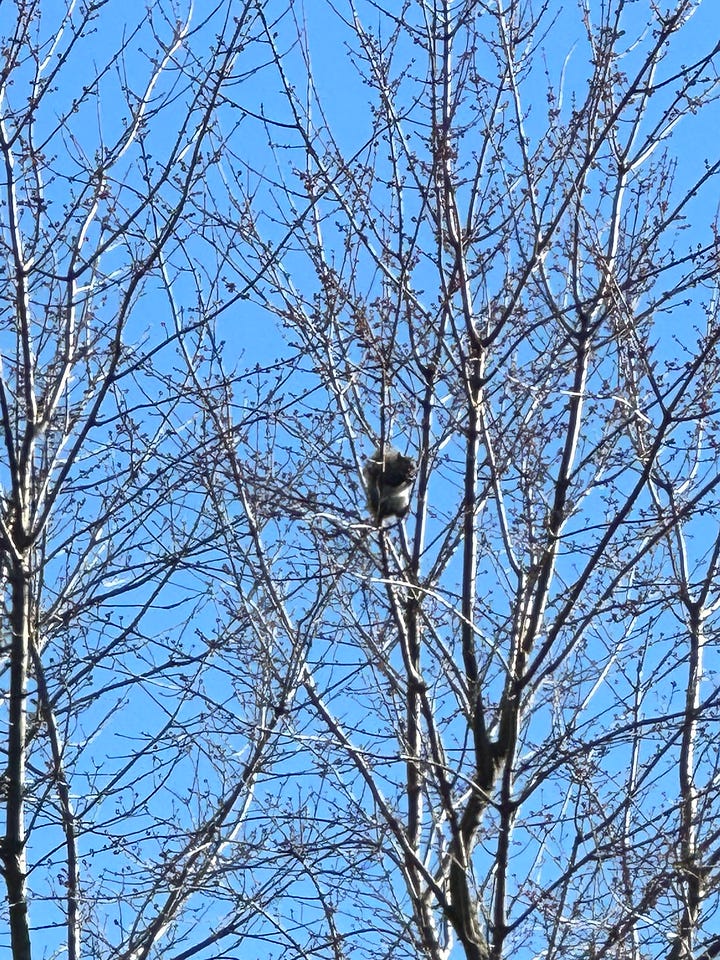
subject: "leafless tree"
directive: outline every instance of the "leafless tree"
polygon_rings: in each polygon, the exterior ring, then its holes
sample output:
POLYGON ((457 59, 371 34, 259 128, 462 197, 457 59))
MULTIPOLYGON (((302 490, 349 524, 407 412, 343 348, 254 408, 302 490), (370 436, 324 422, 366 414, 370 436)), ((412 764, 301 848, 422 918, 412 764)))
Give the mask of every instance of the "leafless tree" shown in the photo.
POLYGON ((1 105, 3 297, 0 305, 4 736, 2 875, 8 892, 6 945, 15 960, 41 955, 137 958, 548 958, 711 959, 719 954, 718 680, 713 663, 719 597, 718 452, 718 60, 712 0, 676 0, 666 11, 650 1, 401 3, 218 4, 179 14, 177 5, 48 4, 27 0, 2 25, 1 105), (362 480, 367 457, 392 445, 418 464, 407 518, 372 518, 362 480))
POLYGON ((263 20, 286 110, 265 126, 279 162, 270 174, 238 154, 226 158, 238 182, 255 170, 254 216, 232 262, 244 274, 263 259, 269 233, 294 230, 294 244, 271 264, 263 295, 302 360, 305 386, 271 440, 281 459, 267 469, 277 523, 256 530, 254 575, 282 633, 308 649, 286 724, 307 748, 306 778, 298 784, 298 817, 315 814, 306 849, 319 850, 328 820, 350 829, 328 870, 308 868, 306 931, 322 930, 322 955, 385 957, 713 957, 720 953, 717 921, 720 838, 717 675, 712 662, 719 603, 718 446, 718 149, 710 130, 718 115, 717 11, 707 2, 630 3, 439 2, 308 6, 305 19, 263 20), (364 459, 380 441, 419 460, 413 507, 407 521, 377 527, 368 516, 360 478, 364 459), (331 51, 320 35, 332 28, 331 51))
MULTIPOLYGON (((0 420, 2 427, 0 526, 3 587, 3 804, 5 829, 0 856, 8 907, 0 940, 15 960, 39 956, 124 957, 217 955, 248 933, 292 881, 294 868, 282 851, 272 851, 262 820, 241 828, 252 808, 257 779, 280 756, 271 658, 285 656, 251 635, 239 611, 228 606, 226 583, 240 589, 244 573, 227 553, 228 532, 241 537, 241 518, 218 514, 213 486, 225 440, 203 409, 209 395, 225 396, 211 324, 246 292, 225 282, 223 248, 239 241, 241 226, 225 215, 220 114, 228 90, 257 76, 263 56, 255 41, 261 31, 253 4, 219 4, 185 20, 173 3, 133 11, 107 2, 47 4, 29 0, 3 12, 0 99, 2 302, 0 306, 0 420), (204 377, 201 403, 193 377, 204 377)), ((260 406, 233 420, 237 431, 267 418, 260 406)))

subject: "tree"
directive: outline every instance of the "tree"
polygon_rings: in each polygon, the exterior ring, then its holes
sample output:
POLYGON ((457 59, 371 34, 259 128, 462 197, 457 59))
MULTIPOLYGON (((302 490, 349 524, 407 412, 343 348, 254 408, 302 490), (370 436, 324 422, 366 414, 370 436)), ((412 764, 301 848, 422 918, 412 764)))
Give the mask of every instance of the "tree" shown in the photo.
MULTIPOLYGON (((284 450, 303 482, 278 536, 268 536, 263 555, 291 573, 292 592, 278 596, 270 565, 258 569, 277 619, 311 646, 291 719, 297 732, 314 730, 318 767, 303 803, 356 828, 340 850, 343 868, 311 876, 328 916, 327 954, 380 956, 713 957, 718 953, 717 677, 702 655, 714 635, 720 538, 717 523, 718 242, 715 201, 720 163, 715 148, 688 150, 717 108, 718 47, 704 3, 678 2, 670 10, 622 1, 577 10, 512 2, 404 4, 401 11, 356 3, 337 15, 349 66, 325 61, 312 16, 291 41, 265 22, 287 108, 273 145, 281 161, 266 179, 267 195, 295 229, 295 249, 271 266, 272 306, 304 358, 315 406, 299 407, 284 450), (368 530, 358 470, 377 439, 413 453, 420 461, 414 509, 406 524, 368 530), (323 71, 352 107, 352 128, 341 119, 323 71), (286 150, 304 158, 288 171, 286 150), (372 938, 360 920, 372 915, 372 938)), ((253 250, 262 256, 264 219, 259 204, 253 250)), ((237 260, 254 262, 244 246, 237 260)))
POLYGON ((66 951, 70 957, 371 957, 715 957, 718 953, 717 679, 705 654, 714 642, 720 538, 717 523, 718 242, 714 208, 719 158, 696 146, 716 115, 718 57, 710 3, 681 0, 668 11, 626 0, 577 9, 523 2, 335 6, 316 0, 305 8, 221 3, 194 22, 157 3, 120 32, 112 3, 65 9, 23 3, 5 31, 2 112, 4 279, 0 405, 4 444, 2 538, 7 642, 3 867, 13 960, 66 951), (419 468, 409 518, 377 526, 367 511, 361 467, 379 440, 415 457, 419 468))
POLYGON ((54 5, 27 2, 4 22, 1 104, 3 301, 0 323, 1 350, 3 643, 5 662, 2 874, 7 888, 9 945, 14 960, 39 955, 146 957, 181 942, 185 957, 232 943, 246 923, 248 892, 230 879, 255 867, 251 896, 255 911, 272 902, 292 874, 266 870, 262 824, 240 842, 235 839, 260 771, 278 748, 265 662, 254 653, 216 585, 229 561, 223 547, 230 521, 216 512, 212 485, 220 439, 209 431, 184 359, 191 354, 209 392, 219 389, 212 321, 232 299, 223 285, 222 242, 235 243, 239 227, 213 221, 222 201, 217 112, 242 69, 250 78, 260 67, 252 42, 257 30, 253 5, 221 5, 194 22, 157 3, 134 20, 112 4, 54 5), (224 918, 209 934, 195 932, 208 889, 224 918))

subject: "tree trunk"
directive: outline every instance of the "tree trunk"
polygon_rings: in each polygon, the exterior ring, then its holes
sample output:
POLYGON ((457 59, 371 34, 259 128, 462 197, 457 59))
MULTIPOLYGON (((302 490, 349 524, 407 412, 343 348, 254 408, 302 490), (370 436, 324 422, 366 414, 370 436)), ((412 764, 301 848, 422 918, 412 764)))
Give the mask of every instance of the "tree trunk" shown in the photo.
POLYGON ((31 953, 26 892, 26 868, 24 802, 26 759, 26 695, 29 642, 30 604, 30 576, 23 561, 13 562, 11 578, 11 625, 12 629, 8 745, 8 787, 6 811, 6 829, 3 847, 3 858, 8 898, 12 956, 13 960, 30 960, 31 953))

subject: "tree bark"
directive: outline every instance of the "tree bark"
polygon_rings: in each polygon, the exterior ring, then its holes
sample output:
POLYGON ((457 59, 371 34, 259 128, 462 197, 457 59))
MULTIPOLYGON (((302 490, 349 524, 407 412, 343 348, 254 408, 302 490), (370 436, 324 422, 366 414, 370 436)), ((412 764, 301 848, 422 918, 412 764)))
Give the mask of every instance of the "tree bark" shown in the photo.
POLYGON ((31 954, 26 887, 26 863, 24 806, 26 759, 26 707, 30 612, 30 576, 23 560, 15 560, 11 575, 11 648, 8 753, 8 790, 6 810, 6 829, 2 853, 8 898, 12 956, 13 960, 30 960, 31 954))

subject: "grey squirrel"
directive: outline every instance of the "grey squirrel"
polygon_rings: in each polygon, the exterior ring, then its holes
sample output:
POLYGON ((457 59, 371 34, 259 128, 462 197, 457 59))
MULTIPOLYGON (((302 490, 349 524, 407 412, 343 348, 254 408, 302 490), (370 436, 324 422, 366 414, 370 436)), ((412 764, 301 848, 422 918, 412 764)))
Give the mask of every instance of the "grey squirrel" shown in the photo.
POLYGON ((392 446, 377 447, 366 463, 362 471, 366 490, 369 510, 377 523, 388 517, 404 517, 408 511, 417 469, 416 463, 412 458, 405 456, 392 446))

